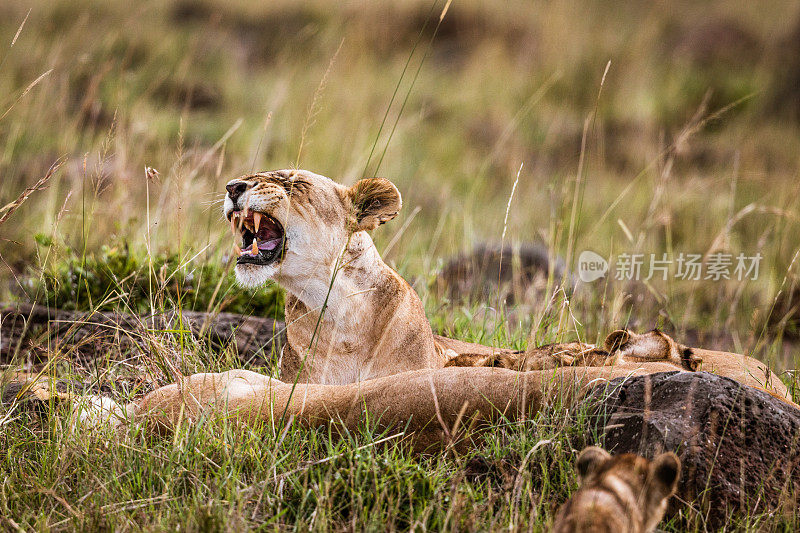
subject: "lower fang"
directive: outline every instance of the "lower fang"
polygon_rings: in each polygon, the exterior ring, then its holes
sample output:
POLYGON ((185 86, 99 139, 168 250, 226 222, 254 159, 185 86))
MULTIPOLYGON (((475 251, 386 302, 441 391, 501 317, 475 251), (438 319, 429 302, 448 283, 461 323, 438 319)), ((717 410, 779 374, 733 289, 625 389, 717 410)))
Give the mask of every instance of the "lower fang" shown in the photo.
POLYGON ((237 256, 241 256, 244 253, 238 245, 234 244, 234 251, 236 252, 237 256))
POLYGON ((254 255, 258 255, 259 253, 258 244, 257 246, 257 241, 254 237, 254 239, 251 246, 251 253, 254 255))

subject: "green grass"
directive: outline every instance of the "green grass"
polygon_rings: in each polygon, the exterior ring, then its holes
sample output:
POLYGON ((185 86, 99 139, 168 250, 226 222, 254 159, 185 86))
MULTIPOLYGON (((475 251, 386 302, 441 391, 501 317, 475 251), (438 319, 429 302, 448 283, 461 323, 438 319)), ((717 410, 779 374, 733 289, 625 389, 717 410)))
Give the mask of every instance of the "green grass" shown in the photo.
MULTIPOLYGON (((326 2, 182 0, 139 3, 5 0, 0 8, 0 207, 9 204, 63 158, 65 164, 0 226, 0 300, 25 299, 65 308, 146 312, 177 307, 281 316, 281 293, 272 287, 251 294, 232 285, 228 258, 232 243, 220 211, 226 180, 254 170, 300 166, 349 184, 366 175, 385 175, 399 186, 405 205, 397 219, 374 233, 382 255, 419 291, 435 330, 463 339, 510 347, 575 338, 595 341, 619 326, 667 328, 682 336, 722 340, 724 348, 756 355, 782 371, 797 368, 797 313, 790 296, 798 280, 800 139, 795 92, 782 72, 798 61, 787 41, 800 15, 795 1, 630 3, 617 1, 509 2, 454 1, 431 42, 443 3, 419 0, 333 5, 326 2), (574 267, 576 254, 588 248, 608 258, 621 253, 763 253, 762 273, 756 281, 596 283, 568 295, 548 291, 511 308, 498 301, 451 303, 434 289, 441 262, 479 242, 499 242, 503 234, 507 243, 539 243, 574 267), (146 178, 147 166, 159 169, 159 177, 146 178), (507 215, 512 187, 524 162, 507 215)), ((368 429, 344 439, 294 427, 284 434, 194 427, 164 441, 133 434, 121 444, 70 434, 61 411, 30 419, 14 416, 0 427, 0 523, 6 528, 63 530, 262 529, 450 529, 542 529, 576 483, 571 467, 585 427, 556 409, 518 426, 493 428, 471 453, 422 457, 368 429), (508 489, 502 459, 518 468, 531 455, 508 489), (468 474, 482 464, 493 465, 488 476, 468 474)), ((86 366, 54 353, 47 372, 99 385, 134 380, 120 395, 173 381, 178 373, 231 368, 236 358, 174 332, 149 331, 151 353, 128 361, 124 352, 86 366)), ((798 519, 747 515, 730 524, 735 529, 791 529, 798 519)), ((702 519, 684 516, 661 526, 669 530, 702 529, 702 519)), ((2 362, 12 371, 21 361, 2 362)))
POLYGON ((410 452, 400 433, 384 434, 367 430, 337 438, 324 431, 295 428, 276 433, 265 427, 256 432, 239 427, 212 430, 201 425, 180 431, 174 439, 160 440, 133 434, 122 441, 109 443, 102 435, 74 435, 64 427, 63 417, 51 417, 42 428, 15 422, 0 438, 5 446, 1 467, 10 490, 0 495, 0 506, 5 516, 30 527, 81 530, 143 528, 205 530, 245 529, 250 527, 330 530, 354 528, 359 530, 424 528, 447 529, 527 528, 550 518, 555 502, 562 500, 575 482, 570 466, 574 455, 560 416, 553 419, 544 414, 519 426, 497 427, 486 440, 477 437, 478 451, 460 454, 418 456, 410 452))
MULTIPOLYGON (((171 306, 177 304, 184 309, 203 311, 218 311, 283 318, 283 292, 273 284, 254 291, 241 291, 236 286, 231 264, 220 266, 197 257, 180 257, 176 254, 158 254, 150 260, 145 255, 137 255, 124 243, 119 247, 102 246, 98 252, 80 256, 73 250, 68 250, 64 258, 54 263, 47 270, 28 269, 25 276, 27 286, 21 296, 28 300, 39 301, 60 309, 110 311, 118 309, 122 300, 132 312, 146 314, 151 308, 164 309, 166 301, 171 306)), ((52 246, 51 240, 37 239, 42 246, 52 246)))
MULTIPOLYGON (((0 497, 2 514, 24 528, 63 530, 169 530, 180 528, 191 531, 258 530, 502 530, 547 531, 560 504, 578 487, 573 465, 579 449, 597 441, 583 408, 570 412, 556 403, 524 422, 501 422, 480 433, 465 433, 466 448, 450 448, 447 452, 421 455, 412 451, 402 428, 386 431, 366 424, 355 433, 339 429, 229 425, 201 420, 167 437, 153 437, 146 427, 135 427, 120 438, 98 430, 88 432, 69 427, 67 408, 50 407, 45 413, 17 410, 0 433, 0 471, 5 481, 0 497)), ((796 515, 753 514, 732 516, 726 530, 791 530, 798 524, 796 515)), ((704 531, 703 509, 687 507, 660 525, 663 531, 704 531)))

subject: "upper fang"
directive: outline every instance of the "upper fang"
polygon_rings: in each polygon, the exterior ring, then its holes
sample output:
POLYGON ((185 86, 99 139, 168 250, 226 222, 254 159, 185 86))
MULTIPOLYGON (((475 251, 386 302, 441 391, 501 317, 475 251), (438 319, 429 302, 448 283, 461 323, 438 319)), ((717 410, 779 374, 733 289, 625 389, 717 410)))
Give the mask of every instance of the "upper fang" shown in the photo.
POLYGON ((254 221, 254 226, 255 230, 254 233, 258 233, 261 221, 262 215, 259 213, 254 211, 253 213, 254 221))

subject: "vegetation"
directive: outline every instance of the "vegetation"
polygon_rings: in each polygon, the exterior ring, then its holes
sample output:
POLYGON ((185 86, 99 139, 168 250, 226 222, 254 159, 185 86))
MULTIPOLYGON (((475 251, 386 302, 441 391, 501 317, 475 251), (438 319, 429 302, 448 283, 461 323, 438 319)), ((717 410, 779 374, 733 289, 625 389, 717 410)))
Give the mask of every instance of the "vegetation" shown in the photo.
MULTIPOLYGON (((348 183, 367 175, 384 175, 399 185, 405 205, 398 218, 374 234, 380 252, 421 294, 435 329, 464 339, 505 346, 579 338, 594 341, 618 326, 667 328, 679 337, 756 355, 796 382, 797 355, 800 152, 800 11, 796 2, 622 2, 611 0, 549 2, 455 0, 445 12, 442 0, 355 3, 193 0, 134 3, 111 0, 31 2, 4 0, 0 7, 0 207, 0 300, 22 299, 65 308, 144 312, 177 307, 281 317, 281 295, 273 286, 253 293, 232 285, 228 260, 232 241, 220 213, 225 181, 256 169, 303 167, 348 183), (437 271, 446 259, 481 242, 539 243, 574 269, 579 252, 590 249, 613 262, 624 254, 763 254, 758 279, 686 280, 675 278, 633 281, 609 279, 559 290, 558 280, 512 307, 499 300, 457 303, 434 290, 437 271)), ((571 467, 586 425, 556 408, 518 426, 501 425, 482 437, 475 452, 419 457, 407 451, 401 437, 369 431, 336 439, 321 431, 194 427, 164 441, 133 435, 121 443, 71 434, 62 412, 0 414, 0 521, 4 528, 71 530, 288 529, 543 529, 576 483, 571 467)), ((106 387, 122 374, 138 375, 152 386, 173 381, 177 372, 227 369, 236 360, 201 343, 185 346, 185 335, 149 331, 152 354, 82 365, 54 353, 45 371, 106 387)), ((731 528, 793 530, 800 517, 744 516, 731 528)), ((661 525, 667 530, 703 529, 702 516, 687 514, 661 525)), ((22 362, 1 360, 8 375, 22 362)))
MULTIPOLYGON (((183 309, 206 311, 217 310, 236 313, 283 318, 283 292, 273 284, 255 291, 242 291, 236 287, 232 269, 219 266, 214 262, 200 262, 188 261, 174 254, 157 254, 151 258, 137 255, 125 244, 119 248, 113 248, 103 245, 97 254, 89 253, 81 257, 71 250, 67 250, 65 257, 54 263, 46 270, 38 272, 30 268, 26 278, 30 286, 25 294, 40 295, 34 299, 60 309, 111 311, 119 308, 121 299, 127 302, 130 311, 141 313, 176 305, 183 309)), ((43 245, 49 244, 46 240, 39 238, 43 245)))

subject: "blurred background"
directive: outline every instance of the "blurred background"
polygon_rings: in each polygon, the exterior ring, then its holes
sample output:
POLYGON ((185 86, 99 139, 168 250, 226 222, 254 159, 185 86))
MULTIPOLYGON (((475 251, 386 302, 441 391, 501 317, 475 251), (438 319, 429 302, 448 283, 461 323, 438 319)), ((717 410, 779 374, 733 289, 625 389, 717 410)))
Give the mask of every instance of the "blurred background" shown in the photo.
POLYGON ((401 216, 373 234, 380 251, 420 291, 436 329, 482 339, 488 314, 502 319, 508 344, 523 344, 532 327, 535 342, 565 336, 599 338, 615 326, 663 327, 691 341, 759 354, 783 366, 795 367, 799 298, 795 290, 800 246, 800 4, 793 0, 762 2, 736 0, 623 2, 611 0, 544 2, 454 0, 442 18, 445 2, 425 0, 323 2, 216 0, 146 1, 3 1, 0 5, 0 205, 9 205, 60 161, 60 168, 0 225, 0 298, 43 301, 61 307, 90 308, 101 304, 91 283, 106 283, 97 291, 137 307, 127 275, 144 265, 164 284, 179 279, 175 294, 193 291, 195 306, 250 312, 277 308, 233 287, 202 289, 198 271, 229 277, 231 238, 220 214, 225 182, 254 170, 300 167, 347 184, 377 174, 395 181, 405 198, 401 216), (618 282, 573 283, 569 276, 580 251, 589 249, 612 261, 619 253, 763 254, 758 280, 618 282), (542 286, 524 287, 513 302, 498 292, 472 301, 441 285, 442 266, 477 245, 540 251, 566 267, 542 286), (172 279, 163 268, 182 273, 172 279))

